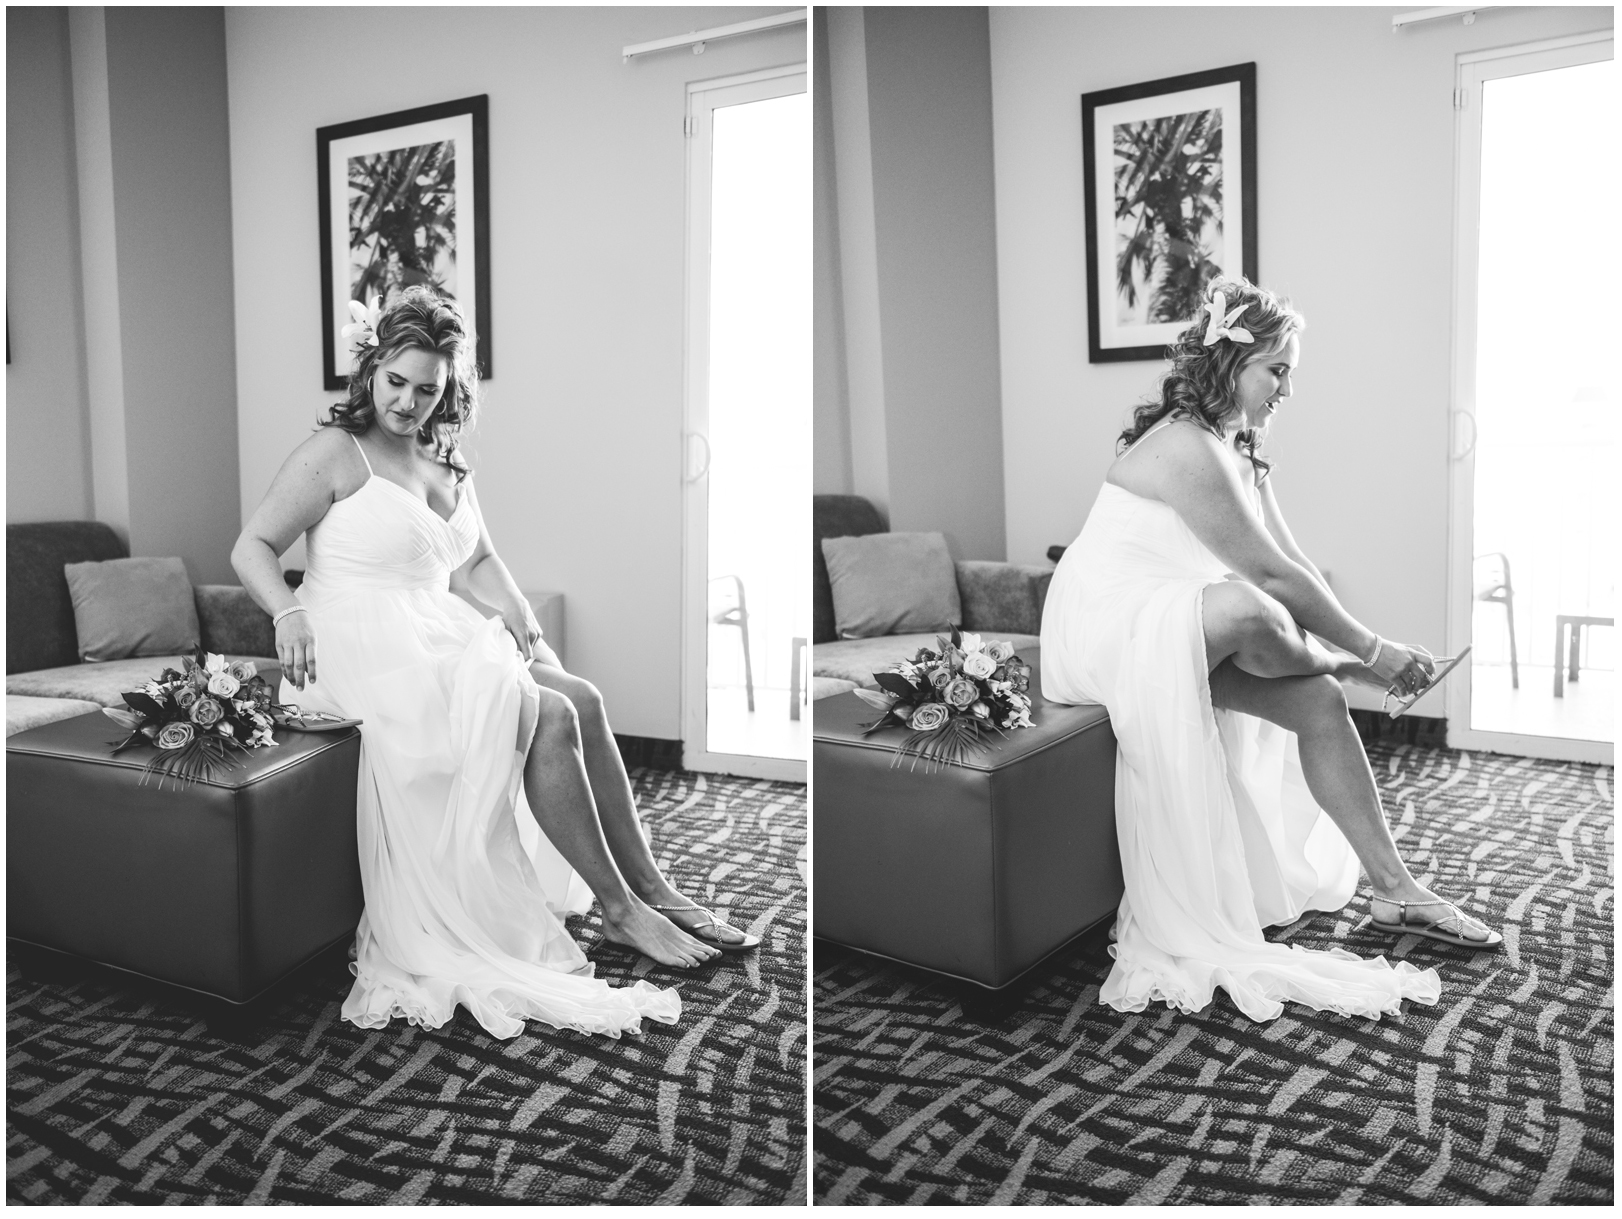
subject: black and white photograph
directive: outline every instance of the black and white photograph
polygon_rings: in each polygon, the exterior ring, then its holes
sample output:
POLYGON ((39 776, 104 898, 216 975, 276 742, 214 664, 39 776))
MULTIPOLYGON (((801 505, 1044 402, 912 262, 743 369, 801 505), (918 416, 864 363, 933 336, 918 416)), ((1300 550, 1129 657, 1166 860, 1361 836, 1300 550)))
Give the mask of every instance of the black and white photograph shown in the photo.
POLYGON ((403 290, 424 285, 441 298, 456 301, 477 336, 477 360, 481 377, 492 375, 488 229, 488 96, 483 95, 321 128, 316 134, 324 292, 322 297, 328 390, 344 389, 349 373, 349 354, 341 329, 353 321, 347 302, 390 304, 403 290))
POLYGON ((1206 285, 1226 271, 1256 278, 1256 64, 1245 64, 1085 94, 1081 98, 1088 254, 1089 358, 1094 362, 1159 359, 1179 331, 1198 315, 1206 285))
POLYGON ((1618 96, 1609 7, 1459 9, 994 6, 822 8, 813 13, 816 208, 812 687, 812 1200, 825 1206, 1614 1205, 1614 628, 1618 509, 1609 253, 1579 260, 1548 236, 1548 196, 1610 198, 1615 159, 1593 157, 1618 96))
POLYGON ((7 8, 6 815, 7 1191, 11 1205, 729 1206, 1614 1206, 1615 729, 1618 391, 1610 365, 1617 259, 1593 205, 1619 196, 1611 6, 717 5, 236 5, 7 8))
POLYGON ((808 584, 811 208, 805 7, 238 7, 11 7, 7 9, 7 1003, 7 1200, 15 1205, 804 1206, 808 1199, 808 584))

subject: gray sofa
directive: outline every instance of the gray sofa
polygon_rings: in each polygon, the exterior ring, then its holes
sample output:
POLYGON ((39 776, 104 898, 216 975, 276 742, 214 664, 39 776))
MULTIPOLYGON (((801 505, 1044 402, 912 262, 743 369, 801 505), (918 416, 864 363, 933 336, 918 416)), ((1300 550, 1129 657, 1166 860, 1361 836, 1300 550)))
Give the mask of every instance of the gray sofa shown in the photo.
MULTIPOLYGON (((63 568, 68 563, 126 558, 129 551, 107 524, 74 521, 7 525, 7 736, 104 707, 123 706, 122 694, 170 666, 179 667, 180 657, 147 657, 95 663, 81 663, 72 602, 63 568)), ((254 661, 274 686, 280 680, 271 621, 240 585, 196 585, 193 591, 204 649, 254 661)))
MULTIPOLYGON (((819 700, 860 686, 877 688, 872 674, 898 660, 911 657, 921 645, 934 645, 935 633, 893 635, 866 639, 844 640, 837 638, 831 585, 821 546, 823 537, 859 536, 886 531, 887 526, 878 511, 866 498, 843 495, 814 495, 812 697, 819 700)), ((963 615, 962 629, 1009 640, 1019 651, 1037 647, 1043 604, 1053 569, 1049 566, 1031 566, 989 561, 957 561, 956 574, 963 615)))

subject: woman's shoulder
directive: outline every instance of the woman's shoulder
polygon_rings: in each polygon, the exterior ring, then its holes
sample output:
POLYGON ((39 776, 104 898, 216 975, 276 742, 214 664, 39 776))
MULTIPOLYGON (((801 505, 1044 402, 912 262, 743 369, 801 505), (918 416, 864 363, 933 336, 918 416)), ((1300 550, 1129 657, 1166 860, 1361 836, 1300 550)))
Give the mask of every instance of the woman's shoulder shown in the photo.
POLYGON ((1144 498, 1166 500, 1172 489, 1169 484, 1199 482, 1225 465, 1221 440, 1202 424, 1185 416, 1176 416, 1157 424, 1126 452, 1119 456, 1106 475, 1106 480, 1144 498))
POLYGON ((335 499, 343 498, 357 490, 369 477, 358 446, 358 438, 341 426, 325 425, 318 427, 295 448, 290 461, 308 466, 314 474, 330 485, 335 499))

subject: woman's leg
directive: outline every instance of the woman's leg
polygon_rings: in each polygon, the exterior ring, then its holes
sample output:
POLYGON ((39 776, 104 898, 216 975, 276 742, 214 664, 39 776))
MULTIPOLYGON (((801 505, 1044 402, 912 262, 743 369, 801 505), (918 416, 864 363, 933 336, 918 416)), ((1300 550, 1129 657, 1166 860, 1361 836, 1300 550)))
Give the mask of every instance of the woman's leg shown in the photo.
POLYGON ((715 957, 717 951, 699 941, 650 908, 622 873, 612 852, 593 796, 583 755, 580 722, 573 703, 558 692, 542 688, 539 721, 525 764, 524 783, 530 806, 543 832, 590 888, 602 904, 605 926, 615 933, 611 938, 626 942, 656 960, 668 965, 692 965, 715 957))
POLYGON ((1253 585, 1236 579, 1207 586, 1203 592, 1202 614, 1208 667, 1213 671, 1229 658, 1238 670, 1264 679, 1319 674, 1352 675, 1363 666, 1348 663, 1348 658, 1333 656, 1300 628, 1282 604, 1253 585))
MULTIPOLYGON (((1210 671, 1212 705, 1264 718, 1297 734, 1302 769, 1311 794, 1347 838, 1368 873, 1376 899, 1381 903, 1377 913, 1381 922, 1395 922, 1398 916, 1395 902, 1436 903, 1441 899, 1415 881, 1401 857, 1389 832, 1374 777, 1360 739, 1348 713, 1344 691, 1336 679, 1326 675, 1260 677, 1241 668, 1233 654, 1210 671)), ((1487 941, 1495 937, 1484 925, 1465 916, 1463 938, 1487 941)), ((1426 905, 1420 908, 1420 916, 1431 920, 1447 914, 1439 905, 1426 905)), ((1266 641, 1256 640, 1242 647, 1266 648, 1266 641)))
MULTIPOLYGON (((694 904, 671 885, 654 860, 637 811, 632 787, 608 721, 600 693, 592 684, 563 670, 560 666, 537 661, 530 670, 538 684, 567 698, 577 714, 585 767, 608 848, 631 890, 649 905, 684 907, 694 904)), ((723 925, 705 931, 722 942, 739 943, 743 934, 723 925)), ((675 919, 681 925, 696 926, 700 920, 690 912, 675 919)))

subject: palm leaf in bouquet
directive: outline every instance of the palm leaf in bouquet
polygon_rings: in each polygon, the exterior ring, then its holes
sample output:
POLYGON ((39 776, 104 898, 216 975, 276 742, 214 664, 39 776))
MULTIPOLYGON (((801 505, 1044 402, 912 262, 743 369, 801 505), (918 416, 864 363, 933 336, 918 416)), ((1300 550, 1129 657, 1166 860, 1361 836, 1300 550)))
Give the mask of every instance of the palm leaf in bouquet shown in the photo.
POLYGON ((230 746, 220 737, 195 737, 190 743, 178 749, 161 750, 144 769, 141 784, 155 776, 160 791, 166 778, 174 780, 176 788, 204 781, 213 781, 226 772, 245 766, 245 759, 232 757, 233 753, 244 752, 240 747, 230 746))
POLYGON ((951 716, 938 728, 912 732, 900 745, 891 766, 899 766, 902 755, 911 755, 913 769, 921 759, 925 764, 926 772, 951 765, 962 765, 974 750, 984 745, 988 727, 999 735, 1007 735, 1000 729, 967 717, 951 716))

